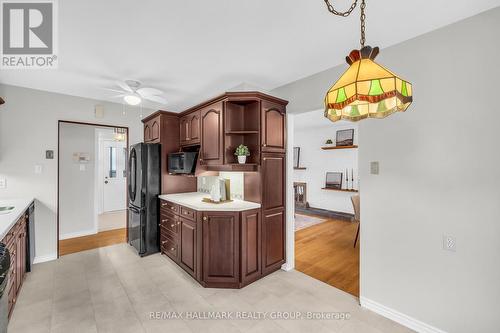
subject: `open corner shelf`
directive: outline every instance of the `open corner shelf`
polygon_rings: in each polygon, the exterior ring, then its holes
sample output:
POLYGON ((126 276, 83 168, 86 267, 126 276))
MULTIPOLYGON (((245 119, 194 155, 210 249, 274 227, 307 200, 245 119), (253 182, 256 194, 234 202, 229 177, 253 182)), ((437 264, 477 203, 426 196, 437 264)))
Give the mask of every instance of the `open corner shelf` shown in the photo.
POLYGON ((305 170, 308 168, 304 167, 294 167, 294 170, 305 170))
POLYGON ((244 135, 255 134, 259 134, 259 131, 255 130, 230 130, 225 132, 226 135, 244 135))
POLYGON ((237 163, 233 163, 231 164, 217 165, 211 166, 209 165, 204 167, 208 170, 211 171, 232 171, 247 172, 251 172, 258 171, 258 169, 259 165, 255 163, 249 163, 241 164, 237 163))
POLYGON ((321 189, 326 190, 337 191, 344 192, 348 192, 357 193, 358 191, 359 190, 347 189, 343 189, 327 188, 325 187, 321 189))
POLYGON ((325 146, 321 147, 321 149, 326 150, 346 149, 353 149, 358 148, 358 145, 351 145, 349 146, 325 146))

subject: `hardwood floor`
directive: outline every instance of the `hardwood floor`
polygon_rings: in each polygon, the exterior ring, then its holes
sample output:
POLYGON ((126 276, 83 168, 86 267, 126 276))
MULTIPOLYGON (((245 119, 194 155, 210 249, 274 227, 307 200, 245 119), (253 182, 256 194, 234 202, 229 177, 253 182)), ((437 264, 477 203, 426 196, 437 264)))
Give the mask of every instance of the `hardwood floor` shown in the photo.
POLYGON ((126 242, 126 228, 120 228, 122 229, 117 229, 99 232, 94 235, 72 238, 59 241, 59 254, 60 256, 106 246, 126 242))
POLYGON ((349 293, 357 297, 359 296, 359 239, 356 248, 353 248, 354 240, 357 228, 357 223, 331 219, 327 221, 295 232, 295 269, 308 275, 349 293))

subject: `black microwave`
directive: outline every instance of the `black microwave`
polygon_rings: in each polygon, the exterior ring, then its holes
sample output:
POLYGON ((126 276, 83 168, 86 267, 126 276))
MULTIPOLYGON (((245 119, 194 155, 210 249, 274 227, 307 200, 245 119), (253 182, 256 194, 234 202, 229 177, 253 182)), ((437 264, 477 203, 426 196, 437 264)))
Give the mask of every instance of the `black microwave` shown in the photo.
POLYGON ((171 174, 194 174, 196 166, 197 160, 198 152, 180 152, 168 154, 168 172, 171 174))

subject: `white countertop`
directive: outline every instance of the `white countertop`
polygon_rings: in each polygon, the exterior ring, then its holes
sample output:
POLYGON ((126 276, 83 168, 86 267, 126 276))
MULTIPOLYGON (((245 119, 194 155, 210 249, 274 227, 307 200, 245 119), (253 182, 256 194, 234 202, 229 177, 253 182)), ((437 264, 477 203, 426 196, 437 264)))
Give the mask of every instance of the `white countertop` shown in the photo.
POLYGON ((12 227, 27 209, 34 200, 34 198, 20 198, 18 199, 0 199, 0 206, 11 206, 15 207, 10 213, 0 214, 0 242, 12 227))
POLYGON ((258 203, 235 199, 233 201, 219 204, 207 203, 202 201, 203 198, 208 198, 211 196, 207 193, 195 192, 187 192, 189 193, 170 194, 160 195, 159 198, 177 204, 199 211, 243 211, 252 209, 256 209, 262 206, 258 203))

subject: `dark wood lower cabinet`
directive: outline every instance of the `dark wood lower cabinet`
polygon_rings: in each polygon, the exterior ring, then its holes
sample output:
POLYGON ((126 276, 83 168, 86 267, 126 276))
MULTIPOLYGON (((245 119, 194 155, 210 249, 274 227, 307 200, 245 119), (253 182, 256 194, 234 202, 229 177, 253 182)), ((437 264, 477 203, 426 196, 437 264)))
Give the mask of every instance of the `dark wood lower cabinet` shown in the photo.
POLYGON ((17 300, 17 295, 19 294, 26 272, 27 252, 26 248, 27 240, 27 214, 23 214, 10 230, 8 232, 6 236, 2 239, 2 243, 4 243, 8 249, 10 254, 11 260, 10 266, 8 274, 9 279, 7 288, 5 292, 8 293, 8 312, 10 317, 17 300))
POLYGON ((241 217, 241 279, 243 284, 248 284, 260 278, 262 272, 261 267, 261 252, 262 227, 260 215, 260 210, 256 209, 242 212, 241 217))
POLYGON ((203 281, 214 286, 227 287, 239 287, 239 212, 204 212, 202 225, 203 233, 203 281))
POLYGON ((161 206, 160 231, 161 252, 169 257, 205 287, 222 288, 241 288, 276 270, 280 269, 285 257, 284 246, 284 209, 274 211, 262 218, 260 209, 255 209, 238 212, 208 211, 201 212, 161 200, 161 206))
POLYGON ((197 239, 197 226, 196 222, 189 220, 185 218, 180 218, 180 253, 179 262, 181 266, 187 272, 194 277, 196 277, 197 270, 197 246, 198 248, 197 239))
POLYGON ((263 274, 268 274, 280 268, 283 263, 285 263, 285 212, 284 207, 263 212, 264 213, 262 225, 263 225, 262 249, 263 253, 262 258, 263 262, 262 267, 263 274))

